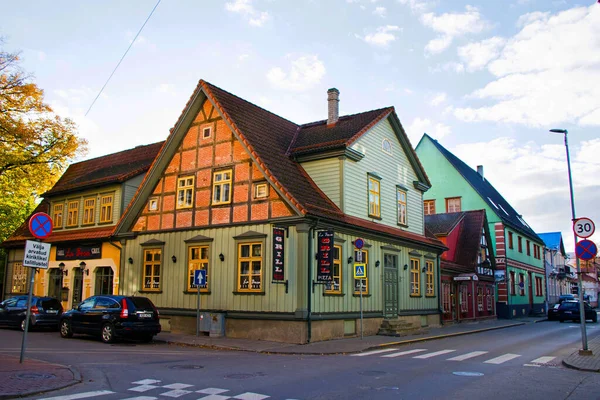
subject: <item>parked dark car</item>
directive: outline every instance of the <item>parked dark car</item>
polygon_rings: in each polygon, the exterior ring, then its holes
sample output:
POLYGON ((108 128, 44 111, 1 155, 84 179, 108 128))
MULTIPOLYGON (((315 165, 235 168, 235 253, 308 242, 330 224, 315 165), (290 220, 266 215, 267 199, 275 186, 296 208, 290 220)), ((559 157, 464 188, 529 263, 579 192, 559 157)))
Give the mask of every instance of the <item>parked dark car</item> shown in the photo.
POLYGON ((152 302, 147 297, 109 295, 99 295, 85 299, 78 307, 64 313, 60 321, 60 333, 63 338, 69 338, 76 334, 86 334, 98 336, 106 343, 110 343, 119 337, 136 339, 145 342, 150 342, 161 330, 158 311, 152 302))
POLYGON ((577 295, 569 294, 562 294, 564 295, 560 295, 558 300, 558 304, 562 304, 562 302, 569 300, 578 301, 578 297, 577 295))
POLYGON ((548 313, 548 320, 550 321, 554 321, 558 320, 558 310, 561 304, 559 303, 558 303, 553 306, 554 307, 549 308, 548 313))
MULTIPOLYGON (((580 321, 580 303, 577 301, 573 301, 565 300, 559 307, 557 313, 557 318, 562 324, 565 320, 580 321)), ((591 307, 588 303, 584 303, 585 319, 588 320, 592 320, 593 322, 597 322, 597 313, 595 309, 591 307)))
MULTIPOLYGON (((44 297, 32 296, 30 314, 29 329, 44 328, 58 329, 61 316, 63 312, 63 307, 58 299, 51 297, 44 297)), ((23 295, 10 298, 0 303, 0 325, 19 328, 25 331, 28 295, 23 295)))

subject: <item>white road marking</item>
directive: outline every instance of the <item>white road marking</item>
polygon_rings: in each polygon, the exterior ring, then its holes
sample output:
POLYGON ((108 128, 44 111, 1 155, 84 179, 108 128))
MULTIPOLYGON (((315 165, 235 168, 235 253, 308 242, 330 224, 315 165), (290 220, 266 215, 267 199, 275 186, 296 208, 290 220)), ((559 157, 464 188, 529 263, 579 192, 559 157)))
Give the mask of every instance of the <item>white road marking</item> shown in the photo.
POLYGON ((361 353, 353 354, 350 356, 363 357, 361 356, 366 356, 383 353, 394 351, 398 350, 395 348, 389 348, 387 349, 377 350, 361 353))
POLYGON ((129 391, 140 392, 145 392, 156 388, 160 388, 160 386, 150 385, 143 385, 139 386, 128 389, 129 391))
POLYGON ((488 353, 487 351, 475 351, 473 352, 467 353, 463 355, 458 356, 447 359, 447 360, 454 361, 461 361, 479 356, 488 353))
POLYGON ((162 387, 169 389, 184 389, 190 387, 194 385, 178 383, 173 383, 175 384, 171 384, 163 386, 162 387))
POLYGON ((557 357, 548 356, 544 356, 546 357, 540 357, 536 359, 531 361, 532 364, 545 364, 555 359, 557 357))
POLYGON ((231 398, 241 400, 261 400, 271 397, 265 395, 249 392, 245 392, 247 393, 239 394, 241 395, 231 397, 231 398))
POLYGON ((228 391, 230 391, 226 389, 214 388, 208 388, 204 389, 196 391, 196 393, 207 394, 220 394, 228 391))
POLYGON ((488 360, 483 363, 497 364, 500 364, 513 359, 520 357, 520 355, 508 353, 507 354, 488 360))
POLYGON ((159 399, 155 397, 143 396, 137 396, 139 397, 135 397, 123 399, 121 400, 155 400, 159 399))
MULTIPOLYGON (((163 393, 159 394, 162 396, 170 397, 173 398, 177 398, 183 396, 187 394, 192 393, 192 391, 177 389, 178 390, 173 390, 163 393)), ((193 385, 188 385, 191 386, 193 385)))
POLYGON ((400 352, 382 356, 382 357, 389 358, 397 357, 409 354, 412 354, 420 352, 427 351, 427 349, 415 349, 411 350, 400 352))
POLYGON ((425 354, 413 357, 413 358, 420 359, 425 359, 448 353, 454 352, 457 350, 442 350, 437 352, 429 353, 425 354))
POLYGON ((523 364, 523 366, 532 367, 541 367, 541 365, 539 364, 523 364))
POLYGON ((105 390, 98 390, 100 391, 95 391, 80 393, 73 394, 40 399, 38 400, 73 400, 82 399, 101 396, 115 393, 116 392, 105 390))
POLYGON ((136 382, 131 382, 132 384, 145 385, 149 385, 162 382, 160 380, 150 379, 143 379, 145 380, 134 381, 136 382))

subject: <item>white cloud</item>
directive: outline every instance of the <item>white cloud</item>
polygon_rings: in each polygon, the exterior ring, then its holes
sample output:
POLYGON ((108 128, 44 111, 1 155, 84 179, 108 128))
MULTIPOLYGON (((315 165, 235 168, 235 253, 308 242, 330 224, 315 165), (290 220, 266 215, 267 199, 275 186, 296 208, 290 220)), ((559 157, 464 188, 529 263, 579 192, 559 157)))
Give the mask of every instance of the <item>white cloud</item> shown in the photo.
POLYGON ((387 11, 385 7, 377 6, 373 12, 374 15, 378 16, 383 18, 386 17, 387 11))
POLYGON ((429 104, 433 106, 437 106, 440 105, 445 102, 447 98, 447 94, 443 92, 441 92, 436 94, 430 99, 429 104))
MULTIPOLYGON (((450 151, 474 169, 479 165, 484 165, 484 176, 502 195, 536 232, 562 231, 566 247, 573 249, 570 206, 565 148, 561 139, 557 136, 555 144, 539 145, 533 142, 523 143, 515 139, 504 137, 497 138, 487 142, 472 143, 460 145, 450 151)), ((600 162, 596 156, 600 151, 600 138, 589 141, 571 144, 573 179, 579 215, 584 215, 600 221, 600 211, 596 204, 600 189, 599 181, 587 177, 600 175, 600 162)))
POLYGON ((439 34, 439 36, 428 43, 425 49, 427 54, 436 54, 441 52, 450 46, 454 38, 466 35, 479 33, 489 28, 490 24, 482 19, 482 16, 477 8, 467 5, 464 13, 446 13, 439 15, 432 13, 428 13, 421 15, 421 23, 439 34))
POLYGON ((444 71, 445 72, 464 73, 465 69, 464 65, 462 63, 452 62, 447 62, 447 63, 437 65, 437 66, 433 67, 429 67, 429 71, 432 73, 436 73, 444 71))
POLYGON ((398 0, 401 4, 409 6, 412 11, 419 14, 424 12, 428 10, 433 4, 433 2, 431 1, 417 0, 398 0))
POLYGON ((396 35, 392 32, 400 32, 403 30, 399 27, 394 25, 388 25, 386 26, 382 26, 378 28, 375 33, 371 33, 366 35, 362 38, 365 42, 374 46, 381 47, 386 47, 392 42, 396 40, 396 35))
POLYGON ((243 61, 244 61, 249 58, 249 54, 242 54, 238 56, 238 61, 242 62, 243 61))
POLYGON ((404 91, 406 94, 410 95, 414 93, 413 90, 409 89, 410 88, 405 88, 404 91))
POLYGON ((290 62, 289 72, 285 72, 281 67, 275 67, 269 70, 267 74, 267 78, 274 87, 287 90, 300 91, 308 90, 321 81, 326 72, 326 68, 316 55, 307 55, 298 57, 290 62))
POLYGON ((175 92, 174 88, 176 87, 172 84, 168 84, 164 83, 163 84, 159 84, 155 89, 156 92, 164 94, 174 94, 175 92))
MULTIPOLYGON (((516 123, 534 127, 554 125, 566 122, 584 125, 600 125, 600 86, 592 83, 600 81, 600 42, 598 38, 600 22, 600 7, 593 5, 589 7, 579 7, 553 14, 547 13, 529 14, 521 18, 524 25, 519 33, 507 40, 498 57, 487 64, 487 70, 497 78, 472 93, 468 97, 488 104, 454 109, 455 117, 465 121, 491 121, 516 123)), ((478 59, 473 55, 463 53, 472 67, 485 63, 484 58, 478 59)))
POLYGON ((38 51, 38 60, 41 61, 45 61, 46 59, 46 53, 42 51, 38 51))
POLYGON ((269 12, 263 11, 257 11, 252 4, 252 0, 234 0, 233 2, 229 2, 225 4, 225 9, 228 11, 241 14, 248 22, 251 26, 258 27, 262 27, 270 18, 269 12))
POLYGON ((156 50, 156 46, 155 44, 150 42, 145 36, 141 35, 137 36, 137 39, 132 31, 126 31, 125 33, 128 43, 132 44, 135 37, 135 40, 134 44, 133 42, 133 47, 140 48, 144 48, 152 51, 156 50))
POLYGON ((444 124, 440 123, 436 123, 426 118, 415 118, 412 123, 405 128, 411 142, 411 143, 416 144, 420 139, 425 132, 430 136, 436 139, 441 139, 447 136, 451 133, 451 128, 444 124))
POLYGON ((497 58, 500 54, 500 48, 506 43, 505 39, 498 37, 494 37, 478 42, 470 43, 457 49, 459 57, 466 63, 468 71, 474 71, 482 69, 492 60, 497 58))

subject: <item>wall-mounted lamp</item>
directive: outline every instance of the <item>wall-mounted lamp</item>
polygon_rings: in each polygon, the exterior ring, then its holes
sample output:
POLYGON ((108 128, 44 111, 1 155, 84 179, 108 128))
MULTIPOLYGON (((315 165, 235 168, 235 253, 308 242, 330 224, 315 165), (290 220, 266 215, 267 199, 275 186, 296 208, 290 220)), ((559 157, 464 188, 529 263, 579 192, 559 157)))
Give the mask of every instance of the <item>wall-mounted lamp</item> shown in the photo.
POLYGON ((406 263, 404 266, 404 270, 407 270, 408 269, 408 265, 406 263))
POLYGON ((131 257, 128 258, 128 263, 131 264, 133 264, 133 258, 131 257))
POLYGON ((86 268, 86 263, 82 261, 79 265, 83 272, 84 270, 85 272, 85 274, 89 276, 89 270, 90 269, 86 268))
POLYGON ((379 267, 380 266, 380 262, 378 259, 375 263, 375 267, 379 267))
POLYGON ((422 269, 422 272, 426 272, 427 267, 425 265, 422 269))
POLYGON ((64 276, 67 276, 68 274, 68 270, 65 269, 65 264, 61 262, 62 263, 58 263, 60 264, 58 265, 61 272, 64 276))
POLYGON ((176 264, 177 258, 174 254, 171 258, 174 264, 175 262, 176 264))
POLYGON ((220 252, 219 257, 220 261, 223 262, 225 258, 223 254, 221 253, 220 252))
POLYGON ((347 258, 349 259, 347 260, 348 264, 352 264, 353 260, 353 257, 351 256, 347 258))

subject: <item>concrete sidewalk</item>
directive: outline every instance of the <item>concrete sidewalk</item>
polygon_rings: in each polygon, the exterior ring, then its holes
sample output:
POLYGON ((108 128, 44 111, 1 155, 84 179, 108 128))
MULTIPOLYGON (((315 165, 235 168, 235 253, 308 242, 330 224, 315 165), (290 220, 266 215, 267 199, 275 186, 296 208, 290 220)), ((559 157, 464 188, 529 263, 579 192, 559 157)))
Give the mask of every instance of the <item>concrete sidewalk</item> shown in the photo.
POLYGON ((4 355, 0 366, 0 399, 10 399, 20 397, 32 396, 37 394, 56 390, 79 383, 81 380, 80 374, 75 370, 65 366, 27 358, 26 357, 21 365, 17 356, 4 355))
POLYGON ((581 355, 579 351, 575 352, 562 361, 564 365, 570 368, 586 371, 595 372, 600 372, 600 336, 598 336, 588 341, 588 349, 592 351, 593 355, 581 355))

